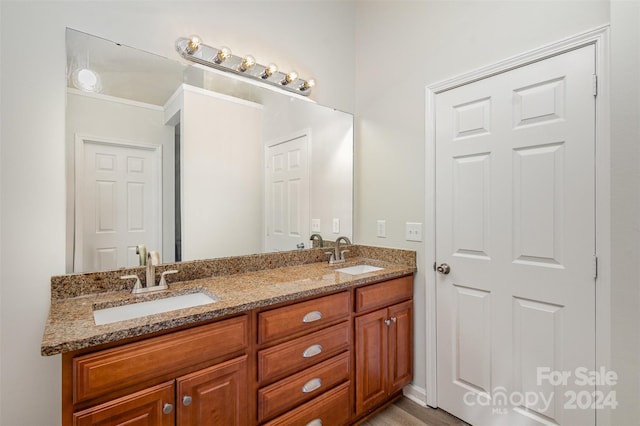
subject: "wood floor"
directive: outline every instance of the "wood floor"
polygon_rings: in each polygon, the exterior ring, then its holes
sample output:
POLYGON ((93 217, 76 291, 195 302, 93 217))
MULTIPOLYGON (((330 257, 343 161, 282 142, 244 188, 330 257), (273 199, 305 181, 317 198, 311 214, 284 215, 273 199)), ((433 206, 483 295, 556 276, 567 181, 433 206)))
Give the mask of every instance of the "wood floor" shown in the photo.
POLYGON ((468 424, 457 418, 439 409, 435 409, 428 407, 423 407, 404 397, 402 397, 374 417, 365 422, 360 426, 420 426, 424 425, 429 426, 468 426, 468 424))

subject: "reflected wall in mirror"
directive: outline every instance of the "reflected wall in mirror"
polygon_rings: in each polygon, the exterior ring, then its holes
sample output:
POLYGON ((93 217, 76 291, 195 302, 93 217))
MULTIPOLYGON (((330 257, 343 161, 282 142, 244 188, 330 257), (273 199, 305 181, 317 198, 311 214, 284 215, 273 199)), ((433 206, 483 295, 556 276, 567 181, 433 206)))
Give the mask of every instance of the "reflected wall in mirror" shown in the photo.
POLYGON ((66 129, 67 153, 67 272, 82 272, 113 269, 140 264, 135 248, 143 243, 148 250, 160 250, 163 262, 232 256, 311 247, 310 234, 317 233, 330 242, 342 234, 353 239, 353 116, 319 105, 303 98, 265 88, 198 66, 191 66, 67 28, 67 93, 66 129), (77 79, 81 69, 91 70, 95 77, 88 76, 89 83, 97 81, 100 92, 87 91, 77 79))

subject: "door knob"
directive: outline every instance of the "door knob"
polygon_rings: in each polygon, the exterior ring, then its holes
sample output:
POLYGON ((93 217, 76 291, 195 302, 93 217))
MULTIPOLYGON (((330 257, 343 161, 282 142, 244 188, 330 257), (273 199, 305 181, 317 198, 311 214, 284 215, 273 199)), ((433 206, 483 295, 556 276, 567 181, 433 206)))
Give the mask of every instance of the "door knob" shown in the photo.
POLYGON ((442 274, 445 275, 449 274, 450 272, 450 266, 444 262, 437 267, 437 271, 442 274))

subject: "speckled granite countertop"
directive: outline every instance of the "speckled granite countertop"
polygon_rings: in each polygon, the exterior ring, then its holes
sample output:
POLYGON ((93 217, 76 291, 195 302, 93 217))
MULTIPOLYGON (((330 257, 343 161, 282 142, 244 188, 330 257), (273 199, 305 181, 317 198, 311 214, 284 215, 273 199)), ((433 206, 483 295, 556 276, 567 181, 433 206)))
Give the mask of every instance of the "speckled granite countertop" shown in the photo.
MULTIPOLYGON (((243 312, 258 308, 402 276, 416 272, 415 252, 407 250, 387 249, 353 245, 352 254, 344 264, 330 265, 326 262, 312 262, 323 256, 322 249, 305 251, 305 259, 285 260, 278 258, 288 254, 275 254, 230 258, 229 262, 240 262, 248 272, 239 271, 220 273, 216 275, 171 283, 168 290, 145 294, 132 295, 129 289, 114 291, 106 291, 101 287, 92 294, 91 287, 87 282, 91 277, 102 286, 105 280, 105 273, 69 275, 52 278, 52 302, 41 345, 41 353, 46 356, 58 354, 170 329, 243 312), (219 302, 103 325, 95 325, 93 310, 103 308, 199 291, 220 298, 219 302), (366 274, 352 275, 334 271, 339 268, 362 263, 383 267, 384 269, 366 274), (84 294, 69 293, 74 297, 53 298, 54 294, 66 294, 60 289, 65 286, 73 286, 77 281, 84 289, 84 294), (259 262, 266 262, 263 269, 257 270, 255 256, 259 256, 259 262), (292 266, 283 266, 280 262, 291 262, 292 266)), ((178 269, 189 269, 189 262, 168 265, 178 269)), ((127 271, 112 271, 112 275, 126 275, 127 271)), ((134 268, 134 272, 139 272, 144 268, 134 268)))

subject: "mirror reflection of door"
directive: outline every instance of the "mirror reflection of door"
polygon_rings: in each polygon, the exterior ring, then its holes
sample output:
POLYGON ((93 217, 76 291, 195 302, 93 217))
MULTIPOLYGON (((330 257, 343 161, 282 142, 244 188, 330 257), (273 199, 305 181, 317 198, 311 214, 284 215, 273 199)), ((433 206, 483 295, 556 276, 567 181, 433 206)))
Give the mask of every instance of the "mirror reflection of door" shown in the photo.
POLYGON ((159 146, 146 145, 78 137, 76 157, 76 240, 74 258, 74 272, 108 270, 126 267, 138 266, 137 245, 144 244, 151 248, 158 247, 161 240, 160 226, 161 210, 160 204, 161 184, 160 176, 161 150, 159 146))
POLYGON ((275 251, 292 250, 302 243, 306 246, 309 235, 309 176, 308 153, 309 136, 307 132, 292 138, 288 138, 267 147, 267 155, 266 180, 267 184, 266 197, 267 228, 266 245, 266 251, 270 252, 275 251))

